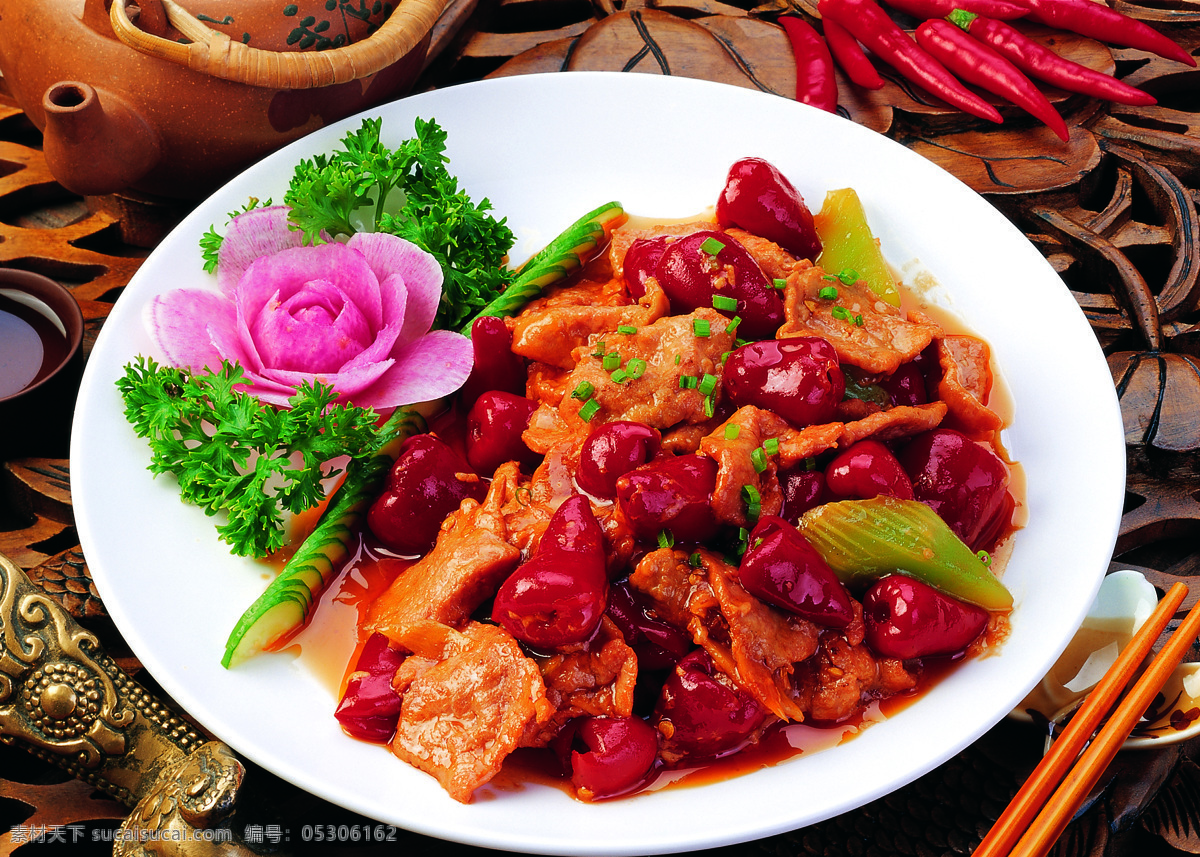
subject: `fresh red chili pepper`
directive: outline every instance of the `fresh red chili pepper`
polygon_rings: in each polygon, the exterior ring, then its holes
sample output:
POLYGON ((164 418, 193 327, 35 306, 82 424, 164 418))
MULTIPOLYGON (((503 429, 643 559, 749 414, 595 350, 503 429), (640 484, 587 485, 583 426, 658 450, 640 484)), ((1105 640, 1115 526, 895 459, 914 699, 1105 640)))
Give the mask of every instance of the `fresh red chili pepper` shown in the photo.
POLYGON ((988 45, 1030 76, 1068 91, 1119 103, 1143 106, 1157 103, 1155 97, 1111 76, 1065 58, 1006 23, 962 10, 956 10, 946 18, 983 43, 988 45))
POLYGON ((901 29, 874 0, 819 0, 818 9, 823 18, 832 18, 844 27, 860 42, 894 67, 907 78, 953 106, 971 114, 998 123, 1003 120, 995 108, 963 86, 942 64, 932 57, 901 29))
POLYGON ((960 9, 1002 20, 1010 20, 1020 18, 1028 14, 1030 8, 1023 2, 1009 2, 1009 0, 885 0, 886 5, 909 14, 920 19, 929 19, 946 17, 955 9, 960 9))
POLYGON ((1118 45, 1146 51, 1196 67, 1197 61, 1173 40, 1148 25, 1093 0, 1024 0, 1030 7, 1028 19, 1042 24, 1118 45))
POLYGON ((1004 98, 1025 110, 1046 124, 1064 141, 1068 141, 1070 136, 1065 122, 1043 94, 1016 66, 987 46, 971 37, 954 25, 944 20, 931 20, 921 23, 916 32, 918 43, 960 78, 1004 98))
POLYGON ((837 87, 830 50, 821 36, 812 26, 797 16, 786 15, 779 18, 779 22, 787 34, 793 51, 796 70, 796 100, 830 112, 837 112, 837 87))
POLYGON ((831 18, 824 18, 823 29, 826 41, 834 60, 853 83, 864 88, 875 90, 883 87, 884 82, 855 38, 841 25, 831 18))

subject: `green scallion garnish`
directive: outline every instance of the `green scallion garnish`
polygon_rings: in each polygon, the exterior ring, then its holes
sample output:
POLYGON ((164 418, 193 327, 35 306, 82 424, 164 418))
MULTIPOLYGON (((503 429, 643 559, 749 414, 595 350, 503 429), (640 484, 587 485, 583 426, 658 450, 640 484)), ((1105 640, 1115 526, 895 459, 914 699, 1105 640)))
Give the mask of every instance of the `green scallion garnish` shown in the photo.
POLYGON ((589 423, 599 410, 601 405, 594 399, 589 399, 581 408, 579 412, 580 418, 589 423))
POLYGON ((712 304, 713 308, 719 311, 736 311, 738 304, 737 299, 726 295, 714 294, 712 300, 712 304))

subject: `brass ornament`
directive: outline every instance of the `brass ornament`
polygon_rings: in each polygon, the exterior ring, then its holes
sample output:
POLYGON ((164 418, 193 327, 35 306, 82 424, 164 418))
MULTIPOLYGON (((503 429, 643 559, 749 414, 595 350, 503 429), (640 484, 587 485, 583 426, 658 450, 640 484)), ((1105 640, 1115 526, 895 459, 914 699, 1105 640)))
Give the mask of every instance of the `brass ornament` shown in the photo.
POLYGON ((242 857, 255 853, 235 838, 225 823, 232 814, 245 769, 223 742, 205 742, 196 730, 122 671, 102 650, 96 637, 78 625, 59 603, 35 586, 21 569, 0 553, 0 742, 21 746, 134 808, 114 838, 114 855, 169 855, 242 857))

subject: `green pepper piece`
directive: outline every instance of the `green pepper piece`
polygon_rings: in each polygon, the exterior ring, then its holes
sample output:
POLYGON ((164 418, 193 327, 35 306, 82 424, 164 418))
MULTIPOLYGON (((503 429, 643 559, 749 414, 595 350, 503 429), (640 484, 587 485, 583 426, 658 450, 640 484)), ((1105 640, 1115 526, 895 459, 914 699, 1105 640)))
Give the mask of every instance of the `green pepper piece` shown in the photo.
POLYGON ((819 506, 805 513, 799 523, 799 529, 846 585, 866 584, 892 573, 906 574, 961 600, 994 611, 1006 611, 1012 607, 1013 597, 981 560, 930 507, 918 501, 879 496, 868 500, 837 501, 819 506))
POLYGON ((857 193, 851 188, 828 191, 820 212, 814 216, 814 225, 822 243, 822 251, 815 262, 829 274, 839 276, 845 272, 865 281, 875 295, 894 306, 900 306, 900 295, 895 279, 867 222, 865 212, 857 193))

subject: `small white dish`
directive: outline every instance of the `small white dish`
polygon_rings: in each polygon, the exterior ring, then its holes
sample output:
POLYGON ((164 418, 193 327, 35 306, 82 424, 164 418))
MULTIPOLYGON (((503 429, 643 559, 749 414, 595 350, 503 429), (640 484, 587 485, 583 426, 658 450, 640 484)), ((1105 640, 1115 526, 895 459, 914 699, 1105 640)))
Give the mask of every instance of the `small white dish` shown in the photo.
MULTIPOLYGON (((1027 722, 1043 719, 1052 725, 1052 734, 1046 738, 1047 748, 1147 619, 1158 602, 1157 591, 1139 571, 1120 570, 1107 575, 1079 630, 1054 666, 1012 713, 1011 718, 1027 722)), ((1177 666, 1150 707, 1122 745, 1122 749, 1151 749, 1187 740, 1200 733, 1200 663, 1184 663, 1177 666)))

